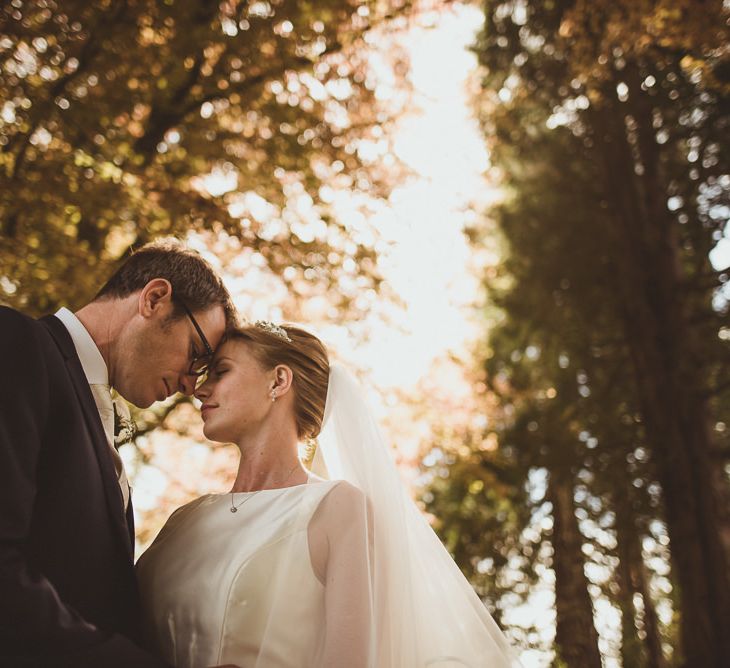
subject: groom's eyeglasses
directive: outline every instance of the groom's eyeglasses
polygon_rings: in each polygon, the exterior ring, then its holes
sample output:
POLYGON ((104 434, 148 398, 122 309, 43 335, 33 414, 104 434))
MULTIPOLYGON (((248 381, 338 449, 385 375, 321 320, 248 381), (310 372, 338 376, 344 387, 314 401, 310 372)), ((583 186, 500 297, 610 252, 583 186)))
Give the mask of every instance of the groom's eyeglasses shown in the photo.
POLYGON ((196 330, 204 346, 205 352, 200 355, 194 356, 189 364, 188 375, 199 377, 205 374, 212 359, 214 354, 213 350, 205 336, 201 328, 195 319, 190 310, 183 302, 178 301, 196 330))

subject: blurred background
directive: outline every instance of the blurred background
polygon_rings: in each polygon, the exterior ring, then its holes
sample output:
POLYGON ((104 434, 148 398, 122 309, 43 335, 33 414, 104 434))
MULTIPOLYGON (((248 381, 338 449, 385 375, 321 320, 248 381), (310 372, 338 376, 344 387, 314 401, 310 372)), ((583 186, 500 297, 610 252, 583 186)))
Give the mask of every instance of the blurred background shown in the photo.
MULTIPOLYGON (((334 355, 357 371, 369 389, 405 480, 450 552, 530 667, 719 667, 730 662, 730 286, 730 168, 727 149, 730 130, 730 4, 725 0, 518 0, 475 3, 402 1, 10 0, 0 12, 0 301, 34 316, 84 304, 131 249, 163 235, 184 238, 219 270, 245 318, 300 322, 326 340, 334 355)), ((194 403, 176 397, 135 414, 141 434, 122 450, 134 488, 140 552, 174 508, 203 493, 228 489, 236 470, 237 450, 205 441, 194 403)))

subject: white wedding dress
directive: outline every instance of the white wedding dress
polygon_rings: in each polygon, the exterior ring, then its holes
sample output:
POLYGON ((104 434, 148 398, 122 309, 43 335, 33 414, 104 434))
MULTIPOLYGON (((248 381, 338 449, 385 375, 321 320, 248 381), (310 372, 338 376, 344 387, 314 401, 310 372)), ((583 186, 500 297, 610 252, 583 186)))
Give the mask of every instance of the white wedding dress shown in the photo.
POLYGON ((246 668, 516 668, 521 665, 504 635, 408 494, 360 386, 346 370, 335 364, 330 371, 324 422, 314 466, 330 481, 312 476, 306 485, 233 495, 238 511, 231 514, 231 494, 203 496, 175 512, 137 565, 147 632, 163 657, 178 668, 203 668, 229 663, 246 668))
MULTIPOLYGON (((202 496, 174 512, 148 550, 138 559, 137 570, 147 635, 163 657, 177 668, 202 668, 230 663, 245 668, 264 666, 271 668, 313 667, 327 665, 369 665, 368 648, 358 650, 358 638, 369 639, 369 621, 346 601, 348 591, 367 602, 371 596, 344 579, 317 576, 314 563, 328 558, 314 553, 310 544, 319 523, 312 520, 325 497, 338 486, 350 486, 342 481, 321 481, 313 477, 304 485, 245 493, 202 496), (341 600, 337 635, 328 621, 324 603, 341 600), (343 617, 351 620, 350 629, 357 637, 342 626, 343 617), (232 503, 239 507, 235 513, 230 512, 232 503), (339 593, 326 590, 340 587, 339 593)), ((338 552, 332 548, 328 551, 346 560, 342 565, 357 577, 357 552, 365 546, 353 544, 338 552)), ((339 513, 353 497, 354 487, 330 506, 339 513)), ((357 525, 359 520, 351 515, 342 526, 357 525)), ((333 526, 329 512, 330 540, 338 529, 333 526)))

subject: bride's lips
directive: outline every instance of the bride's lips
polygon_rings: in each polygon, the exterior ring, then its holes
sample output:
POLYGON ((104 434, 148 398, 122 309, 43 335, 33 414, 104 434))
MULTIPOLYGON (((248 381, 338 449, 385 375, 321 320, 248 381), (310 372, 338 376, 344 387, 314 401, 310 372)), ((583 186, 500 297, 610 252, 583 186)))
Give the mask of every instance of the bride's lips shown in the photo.
POLYGON ((217 407, 216 406, 205 404, 201 406, 201 415, 203 419, 204 421, 206 417, 206 411, 210 411, 217 407))

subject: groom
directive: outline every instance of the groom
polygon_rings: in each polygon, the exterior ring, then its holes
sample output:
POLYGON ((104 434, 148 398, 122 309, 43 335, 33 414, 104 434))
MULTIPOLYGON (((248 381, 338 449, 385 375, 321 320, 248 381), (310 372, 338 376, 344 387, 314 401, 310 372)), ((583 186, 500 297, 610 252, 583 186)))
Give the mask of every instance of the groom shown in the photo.
POLYGON ((0 307, 0 353, 2 360, 0 390, 0 667, 160 668, 166 664, 140 648, 139 604, 133 566, 133 515, 124 468, 114 445, 114 412, 109 386, 132 403, 143 408, 176 392, 192 394, 196 381, 226 329, 235 319, 229 294, 210 266, 198 254, 170 241, 147 245, 129 257, 91 302, 74 314, 65 309, 37 321, 8 308, 0 307))

